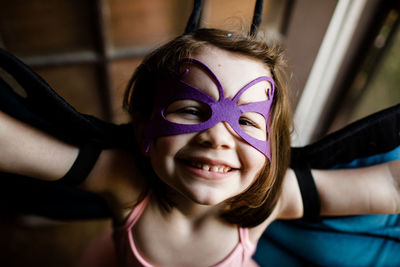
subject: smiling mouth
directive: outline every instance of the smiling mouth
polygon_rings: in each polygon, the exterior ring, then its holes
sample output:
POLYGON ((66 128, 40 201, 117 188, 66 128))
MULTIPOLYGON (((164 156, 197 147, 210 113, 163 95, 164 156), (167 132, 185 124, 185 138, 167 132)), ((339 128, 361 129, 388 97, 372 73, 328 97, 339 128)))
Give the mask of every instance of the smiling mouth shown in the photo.
POLYGON ((206 171, 220 173, 227 173, 233 170, 232 168, 227 166, 213 165, 208 164, 200 162, 198 162, 186 161, 186 163, 192 167, 206 171))

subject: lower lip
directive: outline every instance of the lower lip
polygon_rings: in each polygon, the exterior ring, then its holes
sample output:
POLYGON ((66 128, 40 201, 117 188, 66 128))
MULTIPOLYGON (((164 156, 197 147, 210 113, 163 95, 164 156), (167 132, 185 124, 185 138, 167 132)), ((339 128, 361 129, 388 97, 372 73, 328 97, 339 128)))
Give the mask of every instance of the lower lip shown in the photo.
POLYGON ((230 170, 232 171, 221 173, 223 172, 214 172, 201 169, 194 167, 184 162, 181 162, 182 167, 183 166, 185 170, 194 175, 201 178, 208 180, 222 180, 227 178, 231 176, 235 170, 230 170))

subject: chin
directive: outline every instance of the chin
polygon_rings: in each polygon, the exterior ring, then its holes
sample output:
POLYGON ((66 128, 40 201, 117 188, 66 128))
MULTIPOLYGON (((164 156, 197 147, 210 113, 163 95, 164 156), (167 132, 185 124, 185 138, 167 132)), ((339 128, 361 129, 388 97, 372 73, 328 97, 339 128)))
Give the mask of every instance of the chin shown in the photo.
POLYGON ((191 193, 187 194, 187 197, 192 201, 196 203, 201 205, 214 206, 220 204, 226 200, 227 198, 224 197, 217 193, 211 192, 204 192, 200 193, 191 193))
POLYGON ((223 201, 216 201, 218 200, 207 198, 209 199, 193 199, 191 200, 197 203, 197 204, 209 206, 214 206, 221 203, 223 201))

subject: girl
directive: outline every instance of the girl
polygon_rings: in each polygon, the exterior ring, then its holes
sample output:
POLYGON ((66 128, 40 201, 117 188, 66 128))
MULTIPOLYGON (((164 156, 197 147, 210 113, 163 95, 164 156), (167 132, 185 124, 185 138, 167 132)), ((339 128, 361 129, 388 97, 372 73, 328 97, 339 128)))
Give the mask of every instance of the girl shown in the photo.
MULTIPOLYGON (((88 176, 80 186, 105 197, 113 211, 115 224, 114 231, 117 259, 120 266, 253 266, 257 264, 251 259, 259 237, 273 220, 302 218, 304 211, 301 194, 293 171, 288 169, 290 143, 289 138, 290 116, 284 72, 284 62, 281 50, 254 38, 220 30, 203 29, 176 38, 148 56, 132 77, 125 98, 125 105, 132 117, 134 127, 132 135, 138 147, 129 150, 113 149, 103 150, 88 176)), ((321 202, 321 215, 339 215, 369 213, 400 213, 400 164, 399 161, 362 169, 331 171, 312 171, 321 202)), ((46 180, 57 180, 65 175, 80 153, 79 148, 55 139, 0 112, 0 171, 10 172, 46 180)))

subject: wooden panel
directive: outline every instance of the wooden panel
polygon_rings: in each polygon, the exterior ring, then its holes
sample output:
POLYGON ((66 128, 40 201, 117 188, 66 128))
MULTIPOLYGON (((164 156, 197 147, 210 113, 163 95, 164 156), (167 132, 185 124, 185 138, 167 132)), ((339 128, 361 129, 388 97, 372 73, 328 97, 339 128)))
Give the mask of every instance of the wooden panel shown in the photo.
POLYGON ((182 32, 190 13, 192 5, 192 1, 173 0, 109 0, 110 14, 110 29, 112 37, 112 42, 115 48, 121 48, 148 45, 152 46, 165 41, 173 37, 182 32))
POLYGON ((216 1, 205 1, 204 11, 203 15, 202 26, 205 27, 215 27, 230 30, 235 30, 242 29, 246 31, 250 28, 252 18, 255 5, 255 0, 249 0, 245 1, 241 0, 220 0, 216 1))
MULTIPOLYGON (((278 35, 282 34, 281 31, 283 29, 284 23, 290 18, 285 17, 288 6, 290 0, 283 0, 279 1, 271 0, 264 1, 263 14, 261 25, 261 30, 269 34, 278 35)), ((281 36, 271 36, 278 38, 281 36)))
POLYGON ((123 97, 128 83, 134 71, 139 64, 143 60, 140 58, 135 58, 129 59, 120 60, 112 62, 110 70, 111 70, 111 88, 110 99, 111 105, 112 121, 116 123, 121 123, 128 122, 130 119, 127 113, 122 109, 123 97))
POLYGON ((36 54, 44 54, 68 51, 84 50, 93 47, 93 21, 91 9, 93 10, 92 1, 66 0, 33 0, 29 1, 19 0, 2 1, 0 8, 1 12, 0 21, 0 31, 5 47, 9 50, 21 56, 36 54))
POLYGON ((98 91, 97 73, 96 66, 90 65, 68 65, 66 66, 61 66, 45 68, 39 68, 35 69, 52 87, 55 91, 76 109, 81 112, 103 118, 103 114, 98 91))

